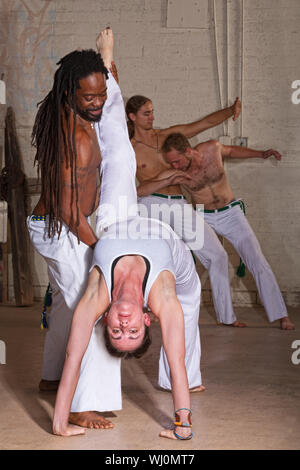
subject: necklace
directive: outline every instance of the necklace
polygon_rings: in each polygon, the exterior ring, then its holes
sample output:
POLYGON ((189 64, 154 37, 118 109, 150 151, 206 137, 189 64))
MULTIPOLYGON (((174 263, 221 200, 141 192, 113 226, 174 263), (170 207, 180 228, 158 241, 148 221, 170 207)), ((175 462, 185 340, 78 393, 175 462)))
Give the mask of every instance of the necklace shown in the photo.
POLYGON ((94 131, 95 126, 94 122, 90 122, 91 127, 94 131))
POLYGON ((139 140, 138 140, 134 137, 131 139, 133 140, 137 143, 143 144, 144 145, 155 150, 156 150, 157 153, 159 153, 158 138, 158 132, 156 135, 157 140, 156 143, 156 147, 146 143, 139 140))

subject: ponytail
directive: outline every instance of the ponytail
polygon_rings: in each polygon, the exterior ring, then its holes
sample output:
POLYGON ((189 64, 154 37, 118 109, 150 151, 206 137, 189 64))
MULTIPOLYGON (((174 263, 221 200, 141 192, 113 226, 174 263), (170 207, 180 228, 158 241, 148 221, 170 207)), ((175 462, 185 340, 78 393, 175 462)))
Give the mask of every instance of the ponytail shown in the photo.
POLYGON ((128 119, 127 123, 129 135, 129 136, 131 140, 134 136, 135 129, 134 128, 134 122, 130 119, 129 114, 132 113, 136 115, 140 108, 146 103, 152 100, 144 96, 140 95, 134 95, 127 101, 126 108, 125 107, 127 117, 128 119))

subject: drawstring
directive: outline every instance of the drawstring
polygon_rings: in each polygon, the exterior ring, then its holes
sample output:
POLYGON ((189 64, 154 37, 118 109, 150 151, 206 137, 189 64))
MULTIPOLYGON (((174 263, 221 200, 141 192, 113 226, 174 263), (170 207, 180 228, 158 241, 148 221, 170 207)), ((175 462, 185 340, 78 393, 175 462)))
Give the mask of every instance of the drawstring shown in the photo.
POLYGON ((43 329, 48 329, 47 314, 47 307, 50 307, 52 303, 52 292, 51 287, 49 282, 44 298, 44 302, 42 314, 41 318, 41 322, 40 327, 43 331, 43 329))
MULTIPOLYGON (((240 263, 237 269, 236 273, 238 277, 244 277, 246 273, 246 267, 241 258, 240 259, 240 263)), ((240 202, 240 206, 244 213, 244 215, 246 215, 245 206, 244 202, 241 199, 240 202)))

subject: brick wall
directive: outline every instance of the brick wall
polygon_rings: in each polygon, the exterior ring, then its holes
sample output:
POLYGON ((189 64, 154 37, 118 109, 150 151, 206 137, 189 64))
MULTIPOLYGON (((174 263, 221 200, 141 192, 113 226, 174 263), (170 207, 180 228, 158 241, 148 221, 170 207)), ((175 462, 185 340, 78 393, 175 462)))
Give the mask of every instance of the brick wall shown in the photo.
MULTIPOLYGON (((1 0, 0 7, 2 15, 0 40, 1 72, 5 72, 8 92, 7 101, 16 111, 18 130, 26 172, 29 177, 35 176, 30 138, 37 102, 44 97, 51 85, 55 64, 59 58, 77 47, 93 48, 98 31, 111 24, 115 34, 115 59, 118 66, 121 87, 125 99, 134 94, 143 94, 152 98, 155 110, 157 128, 198 119, 241 96, 243 100, 243 116, 239 121, 210 130, 193 139, 193 144, 223 135, 227 131, 232 138, 243 135, 249 138, 249 146, 260 149, 273 147, 284 154, 281 162, 259 160, 226 162, 226 168, 236 196, 243 197, 246 203, 247 216, 273 269, 288 303, 292 305, 300 305, 299 267, 300 262, 299 234, 300 230, 299 197, 300 161, 299 157, 300 135, 298 129, 300 106, 292 103, 292 81, 300 79, 299 42, 300 1, 296 0, 244 0, 244 13, 241 0, 227 0, 210 0, 58 0, 1 0), (217 49, 215 42, 213 13, 217 24, 217 49), (242 34, 242 17, 244 17, 244 34, 242 34)), ((226 240, 224 244, 230 255, 230 268, 234 303, 239 305, 257 303, 256 286, 248 272, 245 279, 238 279, 234 274, 239 258, 226 240)), ((46 268, 38 255, 33 253, 35 296, 42 296, 47 282, 46 268)), ((203 301, 210 302, 211 297, 207 273, 199 266, 203 289, 203 301)), ((37 198, 32 197, 32 206, 37 198)))

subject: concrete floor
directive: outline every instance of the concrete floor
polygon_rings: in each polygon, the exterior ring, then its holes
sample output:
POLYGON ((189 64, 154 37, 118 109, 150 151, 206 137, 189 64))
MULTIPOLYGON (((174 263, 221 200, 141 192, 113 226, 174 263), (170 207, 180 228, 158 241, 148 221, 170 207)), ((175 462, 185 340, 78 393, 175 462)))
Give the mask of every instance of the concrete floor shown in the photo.
POLYGON ((158 323, 152 326, 153 344, 144 359, 123 362, 123 411, 107 414, 115 425, 113 430, 87 430, 86 435, 69 438, 58 437, 51 434, 51 419, 55 397, 53 393, 38 393, 37 386, 39 382, 44 333, 39 329, 41 305, 36 303, 32 308, 17 308, 10 306, 0 306, 0 339, 6 343, 6 365, 0 365, 0 449, 145 449, 191 450, 202 449, 300 449, 300 365, 293 365, 291 359, 294 350, 290 347, 294 340, 300 340, 300 312, 295 309, 289 309, 291 318, 296 324, 296 331, 285 332, 267 322, 263 308, 237 308, 238 318, 249 325, 245 330, 216 326, 212 309, 201 306, 200 324, 202 347, 202 368, 203 381, 208 389, 203 393, 193 394, 191 400, 194 438, 188 442, 170 441, 158 437, 159 431, 171 424, 173 409, 170 393, 156 390, 157 367, 160 342, 160 329, 158 323))

